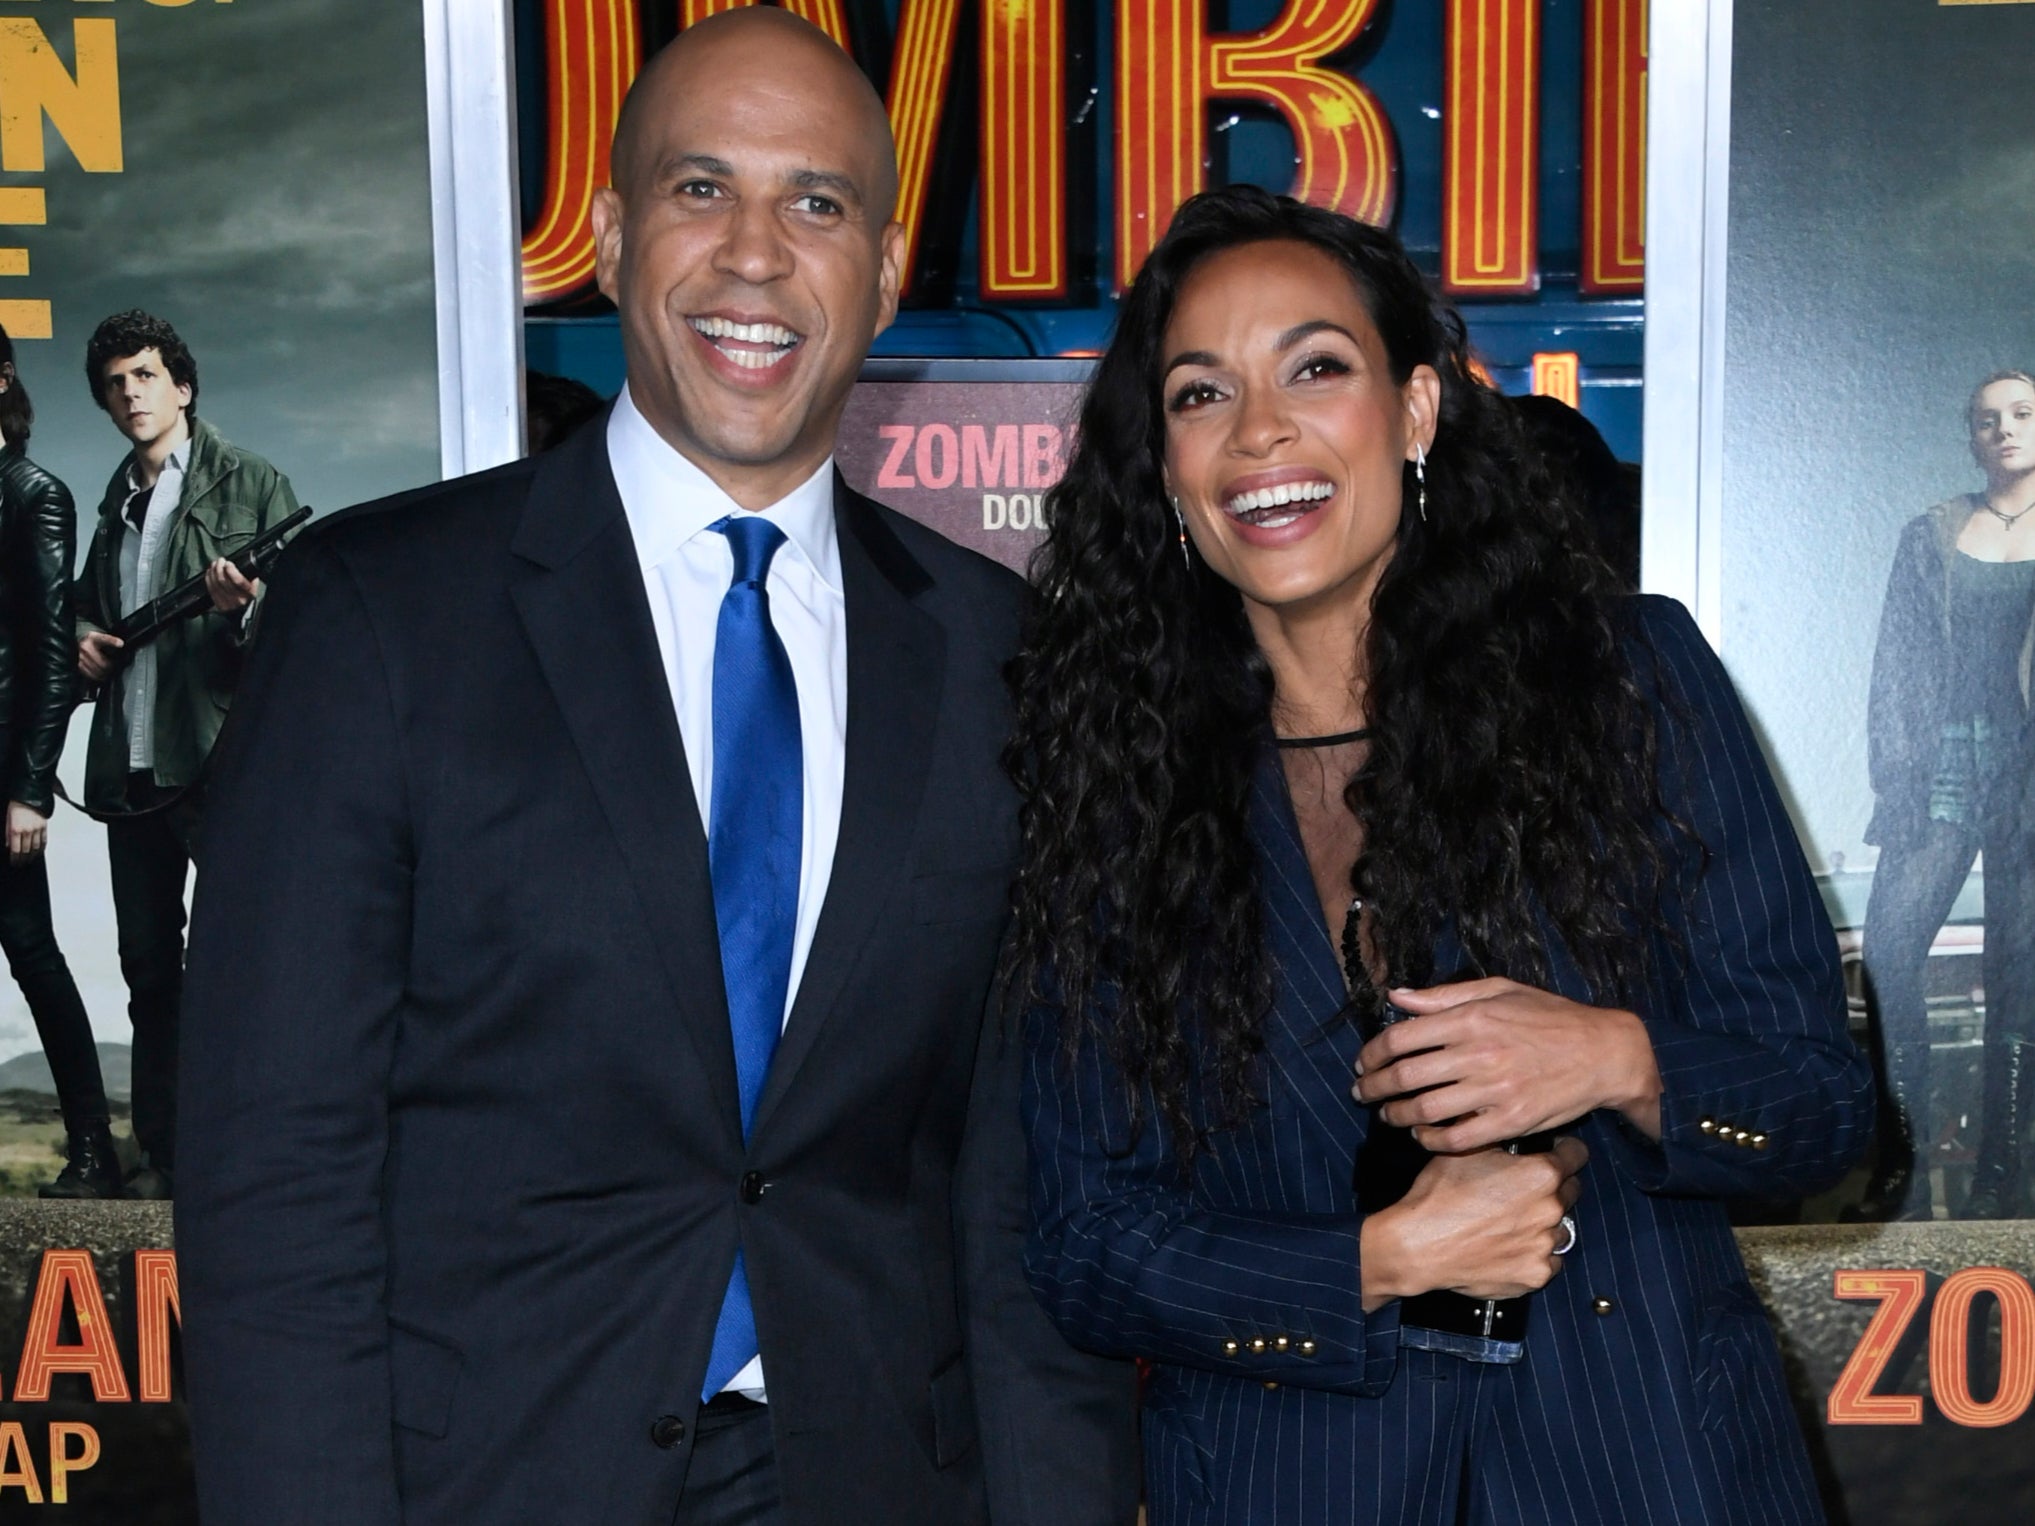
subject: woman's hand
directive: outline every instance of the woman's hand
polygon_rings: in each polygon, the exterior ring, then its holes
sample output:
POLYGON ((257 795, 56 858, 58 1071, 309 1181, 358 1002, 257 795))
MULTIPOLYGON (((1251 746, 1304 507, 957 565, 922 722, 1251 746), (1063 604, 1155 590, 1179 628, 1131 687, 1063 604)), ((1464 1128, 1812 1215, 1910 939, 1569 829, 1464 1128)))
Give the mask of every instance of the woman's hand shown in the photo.
POLYGON ((1391 1002, 1415 1017, 1389 1025, 1359 1053, 1354 1096, 1366 1103, 1383 1103, 1382 1115, 1387 1123, 1411 1128, 1418 1143, 1436 1154, 1460 1153, 1565 1125, 1598 1108, 1616 1109, 1649 1138, 1659 1140, 1661 1080, 1647 1031, 1635 1013, 1588 1006, 1510 980, 1494 978, 1390 993, 1391 1002))
POLYGON ((1495 1148, 1459 1155, 1437 1156, 1425 1166, 1402 1200, 1367 1217, 1361 1231, 1363 1305, 1368 1313, 1388 1301, 1443 1288, 1482 1298, 1510 1298, 1541 1289, 1562 1267, 1555 1249, 1569 1239, 1561 1220, 1581 1191, 1576 1176, 1589 1157, 1580 1140, 1564 1137, 1547 1153, 1515 1156, 1495 1148))

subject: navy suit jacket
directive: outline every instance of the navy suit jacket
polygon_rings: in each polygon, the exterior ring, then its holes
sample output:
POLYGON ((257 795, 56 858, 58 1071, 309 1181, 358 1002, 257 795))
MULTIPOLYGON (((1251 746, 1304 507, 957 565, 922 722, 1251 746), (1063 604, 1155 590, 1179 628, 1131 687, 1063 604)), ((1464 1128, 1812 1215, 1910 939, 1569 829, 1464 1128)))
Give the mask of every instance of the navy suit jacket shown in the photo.
MULTIPOLYGON (((1776 1346, 1718 1199, 1802 1194, 1836 1179, 1868 1141, 1873 1110, 1869 1068, 1848 1037, 1835 942, 1789 821, 1723 670, 1680 606, 1653 598, 1637 605, 1638 650, 1656 649, 1660 684, 1680 703, 1661 706, 1664 796, 1708 848, 1708 866, 1668 911, 1682 954, 1663 946, 1643 1011, 1663 1079, 1663 1141, 1652 1144, 1612 1115, 1592 1114, 1569 1128, 1589 1145, 1576 1250, 1533 1306, 1523 1361, 1487 1367, 1399 1346, 1397 1303, 1363 1313, 1353 1167, 1370 1115, 1350 1094, 1358 1034, 1333 1018, 1345 996, 1277 761, 1268 755, 1251 806, 1277 999, 1264 1030, 1264 1106, 1214 1139, 1183 1187, 1163 1127, 1130 1128, 1124 1082, 1091 1043, 1069 1067, 1049 1012, 1032 1014, 1025 1102, 1033 1155, 1035 1224, 1026 1263, 1035 1290, 1070 1339, 1090 1350, 1153 1360, 1144 1417, 1151 1526, 1452 1522, 1617 1523, 1808 1522, 1822 1517, 1776 1346)), ((1557 949, 1555 988, 1587 1001, 1587 987, 1557 949)))
POLYGON ((1136 1505, 1131 1372, 1071 1351, 1034 1304, 1018 1268, 1026 1217, 1016 1049, 982 1027, 1017 843, 1015 795, 997 764, 1009 710, 998 669, 1015 642, 1019 579, 837 485, 835 502, 848 632, 845 776, 840 841, 811 953, 747 1141, 741 1128, 706 848, 636 554, 597 422, 545 456, 345 514, 308 532, 279 568, 220 756, 203 839, 185 1011, 177 1219, 194 1458, 207 1526, 670 1523, 681 1494, 713 1327, 739 1246, 753 1297, 787 1522, 800 1526, 960 1526, 1128 1520, 1136 1505))

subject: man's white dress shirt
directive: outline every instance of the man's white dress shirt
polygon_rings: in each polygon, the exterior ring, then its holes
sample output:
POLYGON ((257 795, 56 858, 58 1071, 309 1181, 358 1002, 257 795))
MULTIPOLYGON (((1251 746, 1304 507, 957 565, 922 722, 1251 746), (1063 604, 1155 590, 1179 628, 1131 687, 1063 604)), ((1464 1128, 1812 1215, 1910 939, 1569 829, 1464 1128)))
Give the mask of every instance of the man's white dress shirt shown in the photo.
MULTIPOLYGON (((719 610, 734 573, 733 553, 726 536, 708 527, 728 515, 746 512, 699 468, 664 441, 639 411, 625 386, 611 413, 606 436, 610 462, 635 545, 704 831, 711 829, 713 776, 712 677, 719 610)), ((757 511, 784 532, 786 541, 772 559, 766 582, 772 624, 786 651, 797 690, 803 757, 803 798, 800 879, 785 1017, 794 1003, 829 880, 840 824, 846 721, 846 616, 834 515, 832 457, 779 502, 757 511)), ((760 1357, 732 1379, 727 1388, 761 1399, 765 1397, 760 1357)))

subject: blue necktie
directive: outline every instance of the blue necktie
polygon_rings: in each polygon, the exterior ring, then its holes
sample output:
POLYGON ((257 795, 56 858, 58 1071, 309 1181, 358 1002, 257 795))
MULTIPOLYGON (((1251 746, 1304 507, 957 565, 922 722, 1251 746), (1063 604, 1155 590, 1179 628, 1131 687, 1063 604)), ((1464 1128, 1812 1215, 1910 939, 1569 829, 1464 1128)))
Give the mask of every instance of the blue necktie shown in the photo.
MULTIPOLYGON (((713 754, 709 844, 711 876, 745 1140, 781 1030, 789 986, 800 879, 802 826, 802 745, 795 683, 787 654, 771 623, 765 581, 771 560, 786 538, 770 521, 747 513, 728 516, 709 527, 727 536, 734 556, 733 580, 719 610, 712 683, 713 754)), ((718 1319, 701 1397, 710 1399, 759 1353, 754 1316, 740 1249, 718 1319)))

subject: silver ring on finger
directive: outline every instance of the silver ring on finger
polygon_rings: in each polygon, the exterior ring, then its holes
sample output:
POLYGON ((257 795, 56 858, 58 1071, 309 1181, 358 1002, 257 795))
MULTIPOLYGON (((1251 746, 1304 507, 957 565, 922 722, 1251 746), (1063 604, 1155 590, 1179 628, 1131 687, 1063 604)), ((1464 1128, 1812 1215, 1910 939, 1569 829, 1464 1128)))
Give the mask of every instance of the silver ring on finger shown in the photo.
POLYGON ((1565 1256, 1572 1251, 1577 1243, 1578 1229, 1576 1221, 1572 1215, 1564 1213, 1559 1222, 1561 1227, 1566 1233, 1565 1241, 1553 1249, 1552 1254, 1557 1257, 1565 1256))

